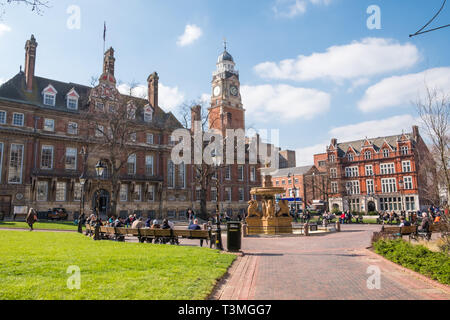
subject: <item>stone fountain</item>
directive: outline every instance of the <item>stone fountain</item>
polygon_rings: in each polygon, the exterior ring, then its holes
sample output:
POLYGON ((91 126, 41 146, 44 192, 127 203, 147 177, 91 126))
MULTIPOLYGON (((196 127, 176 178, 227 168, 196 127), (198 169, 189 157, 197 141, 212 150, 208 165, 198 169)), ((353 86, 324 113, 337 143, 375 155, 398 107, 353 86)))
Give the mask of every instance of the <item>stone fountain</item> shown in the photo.
POLYGON ((261 199, 261 205, 262 211, 260 208, 260 203, 256 200, 249 201, 248 215, 246 219, 247 229, 247 235, 265 235, 288 234, 292 234, 292 224, 293 220, 289 213, 289 208, 288 201, 286 200, 279 201, 279 210, 276 209, 276 194, 285 194, 285 188, 273 187, 271 175, 265 173, 263 180, 263 186, 258 188, 253 188, 251 191, 251 195, 255 196, 256 199, 261 199))

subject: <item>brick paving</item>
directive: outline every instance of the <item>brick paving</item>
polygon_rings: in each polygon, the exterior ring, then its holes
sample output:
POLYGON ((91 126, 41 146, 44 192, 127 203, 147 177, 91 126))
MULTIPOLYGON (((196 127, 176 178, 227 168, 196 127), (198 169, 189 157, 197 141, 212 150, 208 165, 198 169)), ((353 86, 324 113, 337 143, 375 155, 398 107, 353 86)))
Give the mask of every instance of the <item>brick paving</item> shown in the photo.
POLYGON ((244 255, 237 260, 229 271, 229 277, 223 281, 214 294, 212 299, 235 300, 317 300, 321 299, 330 300, 403 300, 450 299, 450 286, 438 285, 400 267, 374 254, 368 250, 372 233, 379 230, 380 226, 354 225, 345 225, 342 233, 336 233, 323 236, 284 238, 247 238, 243 240, 243 251, 244 255), (369 266, 378 266, 381 271, 381 288, 372 290, 367 288, 367 281, 371 274, 367 274, 369 266))

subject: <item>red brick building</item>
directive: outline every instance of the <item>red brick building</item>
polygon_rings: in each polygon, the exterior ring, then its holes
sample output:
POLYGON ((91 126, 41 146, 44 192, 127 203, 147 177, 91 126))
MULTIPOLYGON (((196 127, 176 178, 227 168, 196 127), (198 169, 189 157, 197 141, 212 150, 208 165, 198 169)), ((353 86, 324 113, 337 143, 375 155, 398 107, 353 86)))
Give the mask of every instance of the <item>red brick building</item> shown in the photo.
POLYGON ((323 189, 324 175, 314 166, 304 166, 302 167, 294 167, 281 169, 272 174, 272 182, 274 187, 280 187, 285 189, 285 194, 279 195, 278 199, 288 200, 292 210, 296 205, 298 210, 304 210, 318 202, 323 202, 325 199, 323 189))
MULTIPOLYGON (((169 143, 169 137, 173 129, 182 126, 171 113, 166 113, 158 104, 158 76, 155 72, 148 78, 149 100, 119 94, 116 86, 114 49, 109 49, 105 54, 103 64, 103 72, 98 84, 95 88, 36 76, 35 71, 39 69, 36 40, 33 35, 26 43, 25 70, 20 72, 0 87, 0 210, 9 216, 15 211, 31 206, 40 211, 46 211, 50 208, 64 207, 71 213, 79 212, 81 205, 81 187, 79 179, 84 169, 84 157, 80 153, 86 143, 81 134, 87 130, 82 114, 101 108, 103 112, 111 109, 117 101, 124 101, 135 107, 135 115, 130 121, 139 131, 131 142, 138 150, 128 161, 128 165, 122 169, 120 180, 120 198, 117 211, 124 215, 132 213, 140 213, 149 217, 175 216, 184 214, 185 206, 180 211, 170 205, 178 201, 184 204, 191 200, 187 182, 191 178, 183 166, 170 167, 170 153, 172 147, 169 143), (106 106, 102 100, 108 100, 106 106)), ((111 201, 111 187, 107 180, 107 174, 101 178, 96 177, 94 167, 98 160, 102 160, 103 154, 90 154, 86 169, 89 179, 85 194, 85 209, 89 212, 96 202, 94 196, 99 189, 101 213, 108 213, 111 201)))
POLYGON ((331 209, 350 210, 358 212, 383 211, 411 211, 418 210, 423 206, 431 204, 427 192, 432 181, 426 171, 425 164, 431 157, 429 150, 420 135, 418 126, 414 126, 412 132, 391 136, 340 143, 336 139, 332 139, 326 153, 315 155, 314 160, 320 171, 326 172, 330 180, 330 191, 329 204, 331 209))

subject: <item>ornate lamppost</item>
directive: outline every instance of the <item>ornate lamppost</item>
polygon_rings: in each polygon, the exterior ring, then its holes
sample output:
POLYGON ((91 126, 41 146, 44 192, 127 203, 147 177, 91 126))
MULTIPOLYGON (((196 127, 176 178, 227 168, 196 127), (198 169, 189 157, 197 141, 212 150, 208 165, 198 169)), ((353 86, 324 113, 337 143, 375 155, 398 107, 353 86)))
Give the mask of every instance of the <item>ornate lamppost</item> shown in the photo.
MULTIPOLYGON (((96 200, 96 223, 95 227, 94 240, 100 240, 100 218, 99 214, 100 206, 100 190, 98 189, 95 194, 96 200)), ((103 176, 104 171, 106 167, 105 166, 101 160, 100 159, 95 168, 97 176, 99 178, 103 176)))
POLYGON ((292 177, 293 184, 293 188, 292 190, 294 193, 294 215, 296 223, 298 221, 298 217, 297 198, 297 190, 298 190, 295 184, 295 175, 290 173, 288 174, 288 178, 290 178, 292 177))
POLYGON ((216 213, 217 235, 217 239, 216 241, 217 249, 222 250, 224 250, 223 247, 221 231, 221 225, 219 199, 219 169, 222 164, 222 159, 219 155, 213 154, 212 159, 215 167, 216 173, 216 213))
POLYGON ((84 220, 85 216, 84 208, 85 200, 85 185, 87 181, 87 179, 85 173, 83 172, 79 179, 81 187, 80 212, 78 220, 78 232, 81 233, 82 233, 82 221, 84 220))

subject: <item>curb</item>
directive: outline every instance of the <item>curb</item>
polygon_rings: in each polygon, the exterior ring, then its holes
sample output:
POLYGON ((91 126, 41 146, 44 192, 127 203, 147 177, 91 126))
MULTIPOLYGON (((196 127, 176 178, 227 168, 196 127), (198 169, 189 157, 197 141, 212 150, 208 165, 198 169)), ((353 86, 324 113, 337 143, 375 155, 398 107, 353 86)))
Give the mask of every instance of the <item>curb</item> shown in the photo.
POLYGON ((230 271, 238 264, 240 259, 245 256, 245 253, 241 251, 242 252, 235 253, 231 253, 233 254, 237 256, 237 257, 233 262, 228 268, 226 272, 221 278, 217 279, 215 284, 211 292, 205 299, 206 300, 210 300, 215 301, 220 300, 216 297, 222 288, 226 283, 226 282, 232 275, 230 271))
POLYGON ((443 291, 447 294, 450 294, 450 286, 441 283, 426 276, 407 268, 400 265, 389 260, 373 251, 371 247, 365 249, 365 252, 374 257, 378 259, 380 259, 390 265, 395 267, 401 271, 417 278, 429 284, 434 287, 443 291))
MULTIPOLYGON (((76 230, 70 230, 52 229, 34 229, 34 231, 49 232, 68 232, 72 233, 75 232, 79 232, 76 230)), ((29 231, 29 229, 21 228, 0 228, 0 231, 4 230, 5 231, 29 231)))

